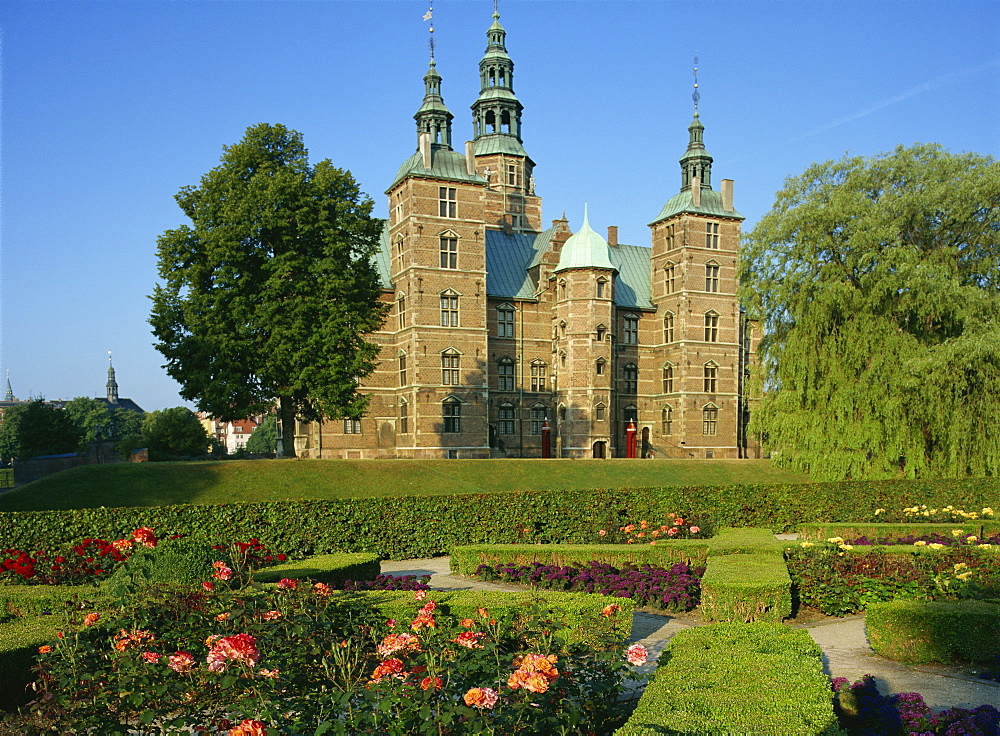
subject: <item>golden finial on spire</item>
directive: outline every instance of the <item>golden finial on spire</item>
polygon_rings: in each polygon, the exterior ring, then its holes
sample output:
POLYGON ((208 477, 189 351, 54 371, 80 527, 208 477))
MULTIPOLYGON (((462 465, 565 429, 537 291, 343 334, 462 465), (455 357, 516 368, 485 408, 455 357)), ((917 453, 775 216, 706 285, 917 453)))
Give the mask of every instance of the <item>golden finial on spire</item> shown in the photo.
POLYGON ((429 34, 429 42, 430 60, 434 62, 434 36, 433 13, 433 0, 431 0, 428 11, 424 15, 422 19, 425 21, 430 21, 429 34))

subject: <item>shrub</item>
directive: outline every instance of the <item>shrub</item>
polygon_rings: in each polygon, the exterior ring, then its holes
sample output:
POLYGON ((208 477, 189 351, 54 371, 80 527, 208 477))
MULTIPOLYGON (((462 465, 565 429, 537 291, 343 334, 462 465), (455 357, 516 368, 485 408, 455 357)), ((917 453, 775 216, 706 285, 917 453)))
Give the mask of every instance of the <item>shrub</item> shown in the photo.
POLYGON ((784 562, 779 555, 767 553, 755 554, 730 554, 710 557, 702 581, 701 614, 706 621, 731 621, 742 622, 767 621, 778 622, 791 615, 792 605, 790 588, 791 582, 784 562))
POLYGON ((342 553, 313 556, 301 561, 286 562, 253 573, 253 579, 261 583, 274 583, 283 578, 296 579, 307 579, 337 587, 342 587, 346 581, 374 580, 380 573, 380 556, 370 553, 342 553))
POLYGON ((829 681, 822 669, 821 652, 806 631, 769 623, 742 624, 725 623, 688 629, 678 633, 670 640, 653 680, 647 687, 627 725, 616 732, 616 736, 649 736, 666 733, 691 734, 772 734, 779 736, 794 734, 841 734, 833 710, 829 681))
POLYGON ((872 604, 869 608, 866 617, 866 631, 870 645, 875 652, 888 658, 909 663, 939 662, 948 664, 954 660, 990 662, 1000 653, 1000 606, 979 601, 963 600, 959 601, 896 601, 872 604))
POLYGON ((562 544, 558 545, 488 544, 456 546, 451 549, 450 563, 452 571, 466 575, 474 575, 481 564, 496 565, 503 564, 526 565, 534 563, 561 566, 599 562, 617 567, 636 566, 644 564, 667 567, 677 562, 703 565, 707 557, 709 548, 706 541, 684 541, 659 542, 655 545, 632 545, 562 544))
POLYGON ((230 570, 233 563, 225 551, 214 549, 200 540, 185 537, 160 542, 155 548, 140 548, 100 586, 101 592, 113 596, 125 596, 164 583, 199 586, 203 582, 219 578, 214 564, 221 560, 230 570))

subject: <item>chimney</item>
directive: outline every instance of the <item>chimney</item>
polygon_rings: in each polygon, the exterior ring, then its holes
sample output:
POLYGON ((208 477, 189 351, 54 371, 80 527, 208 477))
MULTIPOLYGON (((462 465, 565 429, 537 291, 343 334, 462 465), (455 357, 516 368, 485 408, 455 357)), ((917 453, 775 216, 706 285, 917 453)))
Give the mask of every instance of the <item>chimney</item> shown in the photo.
POLYGON ((729 179, 723 179, 721 182, 721 192, 723 208, 727 211, 733 211, 733 180, 729 179))
POLYGON ((432 167, 430 134, 425 132, 420 134, 418 140, 420 153, 422 158, 423 167, 429 171, 432 167))
POLYGON ((609 245, 618 246, 618 226, 608 226, 607 231, 607 241, 609 245))
POLYGON ((700 177, 692 177, 691 182, 691 186, 692 202, 695 207, 699 207, 701 204, 701 181, 700 177))
POLYGON ((467 172, 470 177, 476 175, 475 162, 475 147, 473 141, 466 141, 465 146, 466 168, 467 172))

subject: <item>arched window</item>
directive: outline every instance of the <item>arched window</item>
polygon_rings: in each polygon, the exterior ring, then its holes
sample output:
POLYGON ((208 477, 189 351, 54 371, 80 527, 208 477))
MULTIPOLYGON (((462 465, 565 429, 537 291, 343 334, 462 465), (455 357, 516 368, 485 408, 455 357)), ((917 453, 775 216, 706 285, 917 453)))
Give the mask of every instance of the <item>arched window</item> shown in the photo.
POLYGON ((408 403, 405 399, 401 399, 398 406, 399 414, 399 432, 403 434, 407 434, 409 430, 408 425, 408 411, 409 407, 408 403))
POLYGON ((567 407, 564 405, 560 405, 558 412, 560 421, 565 421, 567 417, 567 407))
POLYGON ((450 348, 441 353, 442 367, 442 385, 459 385, 460 377, 460 361, 461 357, 457 350, 450 348))
POLYGON ((530 369, 531 377, 531 391, 536 392, 547 391, 546 380, 547 364, 540 360, 536 360, 531 363, 530 369))
POLYGON ((441 326, 446 327, 455 327, 459 326, 459 295, 451 289, 441 292, 440 299, 440 316, 441 326))
POLYGON ((457 234, 451 231, 447 231, 439 236, 440 260, 440 267, 447 269, 457 269, 458 242, 458 238, 457 234))
POLYGON ((594 416, 596 421, 604 421, 606 418, 606 404, 600 403, 595 406, 595 412, 594 416))
POLYGON ((596 340, 599 342, 603 342, 606 336, 607 330, 606 326, 603 324, 599 324, 596 328, 596 340))
POLYGON ((559 283, 560 297, 565 299, 567 295, 567 284, 565 280, 560 280, 559 283))
POLYGON ((461 433, 461 403, 455 397, 449 397, 442 402, 443 433, 461 433))
POLYGON ((543 424, 548 419, 548 408, 543 404, 538 403, 532 406, 530 410, 530 435, 541 435, 543 424))
POLYGON ((498 434, 503 435, 511 435, 515 434, 515 424, 514 420, 515 414, 514 406, 509 403, 504 403, 499 406, 498 411, 498 434))
POLYGON ((662 369, 662 373, 663 393, 666 394, 673 393, 675 389, 674 386, 674 377, 675 379, 674 370, 675 366, 670 363, 666 363, 662 369))
POLYGON ((674 293, 676 289, 676 268, 675 264, 668 261, 664 267, 664 279, 665 293, 668 294, 674 293))
POLYGON ((702 410, 703 418, 703 435, 708 436, 715 436, 717 433, 717 429, 719 410, 715 404, 710 403, 704 406, 702 410))
POLYGON ((672 435, 673 409, 669 404, 663 406, 661 413, 661 429, 662 435, 667 436, 672 435))
POLYGON ((602 357, 597 359, 595 366, 597 376, 598 375, 604 375, 606 366, 606 360, 602 357))
POLYGON ((718 292, 720 279, 720 265, 714 261, 709 261, 705 267, 705 292, 718 292))
POLYGON ((708 363, 704 364, 703 369, 704 385, 703 389, 705 393, 716 393, 717 391, 718 365, 713 361, 709 361, 708 363))
POLYGON ((637 394, 638 367, 634 363, 630 363, 624 366, 622 373, 622 392, 626 394, 637 394))
POLYGON ((664 317, 663 324, 663 334, 665 343, 669 343, 674 342, 674 337, 675 315, 671 312, 667 312, 664 317))
POLYGON ((597 298, 605 298, 607 295, 607 288, 608 280, 604 278, 598 278, 596 284, 597 288, 596 293, 597 298))
POLYGON ((711 310, 705 314, 704 321, 705 330, 704 331, 704 338, 706 342, 718 342, 719 314, 713 310, 711 310))
POLYGON ((498 391, 514 391, 514 361, 509 358, 502 358, 498 363, 497 371, 498 387, 498 391))
POLYGON ((407 354, 403 351, 399 351, 398 356, 398 363, 399 385, 401 387, 407 385, 407 354))
POLYGON ((397 305, 398 327, 400 330, 406 327, 406 298, 404 293, 400 293, 397 298, 397 305))

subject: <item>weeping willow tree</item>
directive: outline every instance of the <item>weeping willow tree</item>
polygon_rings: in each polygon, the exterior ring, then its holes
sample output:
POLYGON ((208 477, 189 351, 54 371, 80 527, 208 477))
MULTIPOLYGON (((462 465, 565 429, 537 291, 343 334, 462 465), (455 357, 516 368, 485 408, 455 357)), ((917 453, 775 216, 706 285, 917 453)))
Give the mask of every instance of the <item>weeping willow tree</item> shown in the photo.
POLYGON ((825 478, 947 477, 1000 475, 1000 164, 988 156, 949 153, 935 145, 919 145, 872 158, 851 157, 812 165, 801 176, 789 178, 771 210, 745 239, 740 268, 741 298, 749 314, 763 326, 756 371, 762 397, 749 427, 779 464, 825 478))

